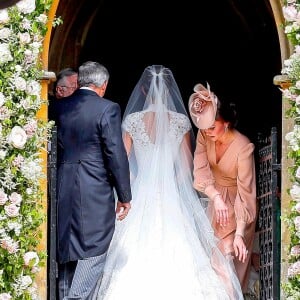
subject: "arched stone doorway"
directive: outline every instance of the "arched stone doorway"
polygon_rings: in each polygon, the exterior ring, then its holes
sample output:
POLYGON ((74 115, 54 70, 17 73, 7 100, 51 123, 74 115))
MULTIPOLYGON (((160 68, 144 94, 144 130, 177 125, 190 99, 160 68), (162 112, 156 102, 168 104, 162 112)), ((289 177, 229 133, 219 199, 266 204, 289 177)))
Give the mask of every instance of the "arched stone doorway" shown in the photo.
MULTIPOLYGON (((75 5, 66 0, 60 0, 55 15, 62 18, 63 24, 53 28, 50 41, 48 70, 56 72, 65 67, 77 68, 80 63, 87 60, 96 60, 107 66, 111 74, 111 78, 106 96, 118 102, 124 108, 131 90, 145 67, 150 64, 163 64, 172 69, 184 98, 187 99, 195 83, 208 81, 219 97, 230 98, 236 102, 240 111, 240 130, 246 133, 250 138, 255 139, 258 132, 269 132, 272 126, 277 127, 279 135, 279 145, 281 145, 282 125, 282 104, 281 93, 273 83, 273 78, 281 72, 282 60, 288 56, 289 47, 280 30, 279 24, 282 19, 279 1, 243 1, 239 4, 229 0, 220 3, 216 1, 206 1, 201 4, 201 10, 194 8, 199 5, 191 0, 177 5, 168 0, 164 5, 168 8, 162 8, 159 1, 154 0, 145 8, 137 1, 101 1, 91 0, 87 5, 85 0, 78 0, 75 5)), ((282 191, 286 190, 284 181, 282 191)))
POLYGON ((85 1, 79 1, 76 6, 67 1, 61 0, 58 5, 57 16, 61 16, 64 23, 53 30, 49 55, 49 70, 57 72, 62 68, 68 66, 76 67, 85 60, 97 60, 106 65, 111 73, 111 79, 106 96, 114 99, 124 106, 134 85, 145 67, 149 64, 163 64, 171 68, 182 92, 184 99, 188 99, 194 84, 208 81, 219 97, 224 97, 232 99, 239 104, 240 116, 240 128, 255 139, 257 131, 268 130, 273 126, 281 127, 281 92, 273 85, 272 78, 281 72, 280 46, 271 7, 268 1, 221 1, 206 1, 201 4, 201 9, 196 9, 196 2, 190 0, 178 5, 169 0, 165 1, 164 9, 158 0, 151 1, 146 9, 139 6, 139 1, 89 1, 89 5, 85 5, 85 1), (268 114, 273 118, 264 118, 268 114), (256 116, 255 121, 250 118, 256 116))

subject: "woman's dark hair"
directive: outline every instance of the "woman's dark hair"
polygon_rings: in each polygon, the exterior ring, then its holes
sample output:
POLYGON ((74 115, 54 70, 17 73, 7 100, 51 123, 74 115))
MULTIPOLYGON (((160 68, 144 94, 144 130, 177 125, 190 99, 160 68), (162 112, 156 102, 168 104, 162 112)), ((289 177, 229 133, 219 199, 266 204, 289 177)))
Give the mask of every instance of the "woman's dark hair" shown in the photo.
POLYGON ((217 111, 216 116, 216 120, 221 119, 226 122, 228 122, 230 123, 230 127, 232 128, 236 127, 238 121, 237 118, 237 114, 236 107, 235 103, 226 101, 222 101, 218 100, 217 111))

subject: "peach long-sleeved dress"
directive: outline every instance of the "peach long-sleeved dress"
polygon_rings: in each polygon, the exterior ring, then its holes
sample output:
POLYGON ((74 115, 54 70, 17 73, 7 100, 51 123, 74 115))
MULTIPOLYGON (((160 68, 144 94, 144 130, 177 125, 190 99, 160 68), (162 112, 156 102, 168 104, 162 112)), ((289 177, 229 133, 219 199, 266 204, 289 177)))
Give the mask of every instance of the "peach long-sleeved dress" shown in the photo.
POLYGON ((257 212, 256 205, 257 200, 256 195, 256 184, 254 154, 254 144, 250 142, 248 138, 236 130, 233 131, 235 137, 221 158, 217 162, 216 157, 215 142, 206 138, 205 133, 199 130, 197 136, 197 141, 194 159, 194 186, 197 190, 205 193, 205 188, 209 185, 214 185, 215 189, 220 193, 228 206, 229 216, 229 222, 225 227, 221 227, 216 221, 215 213, 213 205, 213 201, 209 201, 207 210, 213 226, 216 235, 220 240, 219 246, 224 254, 233 253, 233 242, 237 224, 240 222, 246 224, 245 232, 244 233, 246 246, 249 252, 244 263, 240 262, 238 258, 234 258, 234 262, 236 269, 243 291, 247 291, 251 260, 250 261, 253 245, 257 212))

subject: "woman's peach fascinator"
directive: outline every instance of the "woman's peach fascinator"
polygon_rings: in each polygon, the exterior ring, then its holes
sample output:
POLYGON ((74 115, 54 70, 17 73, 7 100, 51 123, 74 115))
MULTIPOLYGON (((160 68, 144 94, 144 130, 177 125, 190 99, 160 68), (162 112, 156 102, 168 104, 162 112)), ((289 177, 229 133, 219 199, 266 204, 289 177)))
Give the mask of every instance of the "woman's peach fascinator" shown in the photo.
POLYGON ((189 111, 193 122, 196 127, 200 129, 206 129, 212 126, 214 123, 216 115, 218 100, 217 96, 212 92, 211 92, 209 84, 207 82, 207 89, 201 84, 196 84, 194 88, 194 93, 190 96, 189 101, 189 111))

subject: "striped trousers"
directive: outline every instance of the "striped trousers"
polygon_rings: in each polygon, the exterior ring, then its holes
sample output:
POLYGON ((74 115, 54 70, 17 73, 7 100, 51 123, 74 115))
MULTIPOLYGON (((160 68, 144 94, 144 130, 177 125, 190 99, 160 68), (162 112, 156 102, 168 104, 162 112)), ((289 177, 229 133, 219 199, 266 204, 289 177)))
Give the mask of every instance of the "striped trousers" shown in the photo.
POLYGON ((106 257, 106 253, 99 256, 82 259, 74 262, 69 262, 64 264, 59 267, 59 300, 90 300, 92 299, 96 289, 97 283, 102 275, 106 257))

